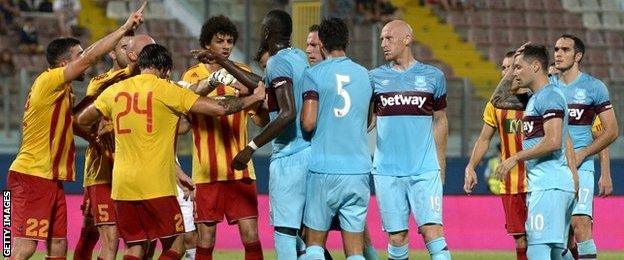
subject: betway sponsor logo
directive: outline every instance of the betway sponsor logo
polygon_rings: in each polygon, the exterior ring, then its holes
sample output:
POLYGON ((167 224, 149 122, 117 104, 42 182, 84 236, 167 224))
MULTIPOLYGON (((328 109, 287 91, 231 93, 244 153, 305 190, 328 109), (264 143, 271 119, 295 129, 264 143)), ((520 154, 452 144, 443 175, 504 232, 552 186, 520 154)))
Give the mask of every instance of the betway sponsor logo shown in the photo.
POLYGON ((406 105, 414 105, 418 107, 418 108, 422 108, 426 101, 427 101, 427 97, 417 96, 409 96, 400 94, 396 94, 396 95, 388 97, 382 96, 380 96, 380 99, 382 106, 406 105))
POLYGON ((531 133, 533 131, 534 127, 534 122, 532 121, 528 121, 530 122, 523 122, 523 129, 525 133, 531 133))
POLYGON ((580 120, 582 116, 585 111, 585 109, 571 108, 569 110, 568 108, 569 117, 570 117, 576 120, 580 120))

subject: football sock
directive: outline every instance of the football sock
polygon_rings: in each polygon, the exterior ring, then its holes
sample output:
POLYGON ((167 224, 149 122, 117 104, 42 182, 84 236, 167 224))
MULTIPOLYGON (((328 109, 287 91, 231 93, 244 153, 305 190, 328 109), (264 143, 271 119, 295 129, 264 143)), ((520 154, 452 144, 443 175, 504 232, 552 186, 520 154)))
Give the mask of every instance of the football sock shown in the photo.
POLYGON ((578 253, 578 259, 596 259, 597 257, 597 249, 595 243, 593 239, 589 239, 591 240, 584 241, 579 243, 577 243, 578 253))
POLYGON ((128 255, 124 255, 123 260, 141 260, 141 258, 137 257, 138 256, 128 255))
POLYGON ((537 244, 533 245, 529 245, 527 248, 527 257, 532 260, 550 260, 551 258, 551 248, 549 245, 545 244, 537 244))
POLYGON ((408 259, 408 253, 409 255, 408 248, 408 244, 398 247, 388 244, 388 259, 391 260, 401 260, 408 259))
POLYGON ((75 248, 74 255, 74 259, 91 259, 93 252, 95 246, 99 238, 99 233, 95 227, 82 227, 79 240, 75 248))
POLYGON ((198 246, 196 248, 196 260, 212 260, 212 255, 214 247, 206 248, 198 246))
POLYGON ((296 242, 297 252, 298 256, 304 255, 305 254, 306 246, 305 242, 303 240, 300 236, 296 236, 296 242))
MULTIPOLYGON (((285 234, 274 230, 275 251, 278 259, 297 259, 297 241, 296 236, 285 234)), ((307 254, 307 248, 306 251, 307 254)))
POLYGON ((551 245, 551 259, 558 260, 563 260, 563 254, 566 250, 565 245, 561 243, 557 244, 548 244, 551 245))
POLYGON ((575 260, 576 258, 574 256, 572 252, 572 249, 565 249, 562 253, 562 259, 565 260, 575 260))
POLYGON ((372 244, 371 244, 364 246, 364 252, 363 250, 364 256, 364 258, 367 260, 377 260, 379 259, 376 251, 372 244))
POLYGON ((190 248, 192 249, 188 249, 185 251, 185 255, 184 258, 190 260, 194 260, 195 258, 196 252, 196 248, 190 248))
MULTIPOLYGON (((66 260, 66 257, 64 256, 46 256, 45 259, 48 260, 66 260)), ((86 258, 89 259, 91 258, 86 258)))
MULTIPOLYGON (((254 241, 256 242, 244 243, 245 253, 245 260, 262 260, 263 258, 263 254, 262 250, 261 243, 260 241, 254 241)), ((296 259, 296 256, 295 258, 292 259, 296 259)))
POLYGON ((159 260, 177 260, 181 259, 182 255, 174 250, 170 249, 163 252, 162 253, 158 259, 159 260))
MULTIPOLYGON (((308 246, 306 249, 306 260, 323 260, 325 259, 324 254, 324 248, 316 245, 312 245, 314 246, 308 246)), ((280 259, 279 256, 278 259, 280 259)))
POLYGON ((348 257, 347 256, 346 260, 365 260, 365 258, 361 255, 352 255, 348 257))
POLYGON ((516 248, 516 259, 519 260, 527 260, 527 248, 516 248))
POLYGON ((449 251, 444 237, 440 237, 431 241, 426 244, 426 247, 428 250, 432 260, 446 260, 451 259, 450 253, 449 251))

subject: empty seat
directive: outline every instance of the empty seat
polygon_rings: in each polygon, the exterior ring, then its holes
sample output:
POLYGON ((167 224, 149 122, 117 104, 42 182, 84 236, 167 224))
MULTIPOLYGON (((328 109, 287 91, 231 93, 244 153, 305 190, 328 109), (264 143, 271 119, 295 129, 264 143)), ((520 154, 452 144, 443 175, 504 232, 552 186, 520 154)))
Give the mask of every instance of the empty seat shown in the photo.
POLYGON ((489 44, 490 42, 489 33, 487 30, 476 28, 470 28, 468 32, 468 41, 469 41, 476 44, 489 44))
POLYGON ((602 26, 604 29, 619 30, 623 29, 622 23, 621 23, 619 15, 617 13, 607 12, 603 12, 602 17, 602 26))
POLYGON ((610 77, 610 72, 608 66, 602 65, 593 65, 595 66, 590 66, 588 69, 588 73, 589 71, 590 75, 600 80, 604 81, 608 81, 610 77))
POLYGON ((543 0, 544 8, 548 11, 550 12, 555 11, 560 11, 564 10, 562 4, 561 6, 561 1, 557 0, 543 0))
POLYGON ((130 13, 127 1, 108 1, 106 11, 106 15, 108 18, 117 19, 127 18, 128 17, 130 13))
POLYGON ((602 35, 599 31, 594 31, 590 30, 585 33, 585 44, 589 47, 600 47, 605 46, 605 42, 602 35))
POLYGON ((505 0, 485 0, 485 1, 484 5, 485 9, 496 10, 507 10, 507 8, 505 0))
POLYGON ((581 8, 580 0, 562 0, 562 2, 563 8, 569 11, 575 12, 579 12, 582 11, 582 6, 581 8))
POLYGON ((513 45, 519 46, 528 41, 526 30, 522 29, 510 29, 508 32, 509 38, 509 42, 513 45))
POLYGON ((616 11, 621 9, 620 5, 621 3, 621 1, 617 0, 601 0, 600 3, 601 10, 607 12, 616 11))
POLYGON ((489 35, 490 43, 494 44, 495 45, 508 45, 510 42, 507 30, 501 29, 491 28, 489 31, 489 35))
POLYGON ((505 47, 498 47, 494 46, 489 48, 488 53, 489 60, 496 64, 500 64, 502 61, 505 55, 510 49, 505 47))
POLYGON ((624 50, 617 48, 611 48, 607 51, 609 63, 619 65, 624 64, 624 50))
POLYGON ((566 25, 567 28, 576 29, 584 28, 583 27, 583 19, 576 14, 570 13, 565 13, 563 14, 564 18, 564 21, 566 25))
POLYGON ((462 12, 452 10, 452 11, 447 12, 446 18, 446 22, 455 26, 464 27, 470 24, 466 21, 466 17, 464 13, 462 12))
POLYGON ((606 44, 612 47, 624 47, 624 40, 621 34, 622 33, 614 32, 605 32, 605 38, 606 44))
POLYGON ((527 12, 525 15, 526 25, 530 28, 545 28, 548 26, 545 21, 544 19, 544 15, 542 13, 536 12, 527 12))
POLYGON ((488 13, 490 24, 491 26, 498 27, 506 27, 507 25, 507 21, 505 13, 498 11, 490 11, 488 13))
POLYGON ((546 31, 541 29, 533 29, 528 31, 528 40, 536 44, 542 44, 544 45, 550 43, 548 40, 548 36, 546 31))
POLYGON ((416 57, 420 60, 433 60, 434 58, 434 56, 430 49, 426 46, 421 44, 414 44, 413 46, 413 50, 416 57))
POLYGON ((486 14, 488 14, 482 11, 468 11, 470 12, 465 12, 467 22, 470 26, 485 27, 490 25, 489 18, 486 14))
POLYGON ((581 5, 580 4, 582 12, 591 12, 600 11, 601 9, 600 4, 599 6, 598 0, 584 0, 580 1, 581 5))
POLYGON ((524 2, 524 9, 531 11, 538 11, 540 12, 546 10, 546 9, 543 2, 538 0, 526 0, 517 2, 524 2))
POLYGON ((609 69, 610 78, 612 81, 619 82, 624 82, 624 67, 620 66, 611 66, 609 69))
POLYGON ((585 27, 592 30, 600 29, 602 26, 602 24, 599 17, 597 13, 583 13, 582 18, 584 27, 585 27))
POLYGON ((527 27, 526 26, 526 24, 524 14, 521 12, 510 12, 506 14, 507 23, 508 27, 517 28, 527 27))
POLYGON ((545 14, 545 23, 548 28, 551 28, 562 29, 567 27, 564 20, 564 16, 562 13, 558 12, 550 12, 545 14))
POLYGON ((509 10, 520 11, 525 11, 525 0, 507 0, 507 7, 509 10))
POLYGON ((595 65, 604 65, 609 63, 607 52, 602 48, 592 48, 587 51, 585 55, 588 57, 584 58, 585 59, 586 59, 591 63, 595 65))

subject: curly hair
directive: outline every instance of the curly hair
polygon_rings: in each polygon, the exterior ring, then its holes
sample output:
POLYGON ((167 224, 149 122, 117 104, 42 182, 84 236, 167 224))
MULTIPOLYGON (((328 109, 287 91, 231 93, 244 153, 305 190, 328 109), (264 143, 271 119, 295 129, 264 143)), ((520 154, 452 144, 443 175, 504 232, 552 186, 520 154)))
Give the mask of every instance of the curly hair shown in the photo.
POLYGON ((348 43, 348 34, 349 34, 347 26, 344 21, 338 18, 331 18, 325 20, 320 24, 318 33, 320 40, 323 44, 323 46, 327 51, 342 50, 346 50, 348 43))
POLYGON ((238 38, 238 31, 234 23, 228 18, 222 15, 211 17, 203 24, 199 40, 200 46, 205 47, 203 46, 209 45, 214 35, 219 34, 232 36, 235 44, 238 38))

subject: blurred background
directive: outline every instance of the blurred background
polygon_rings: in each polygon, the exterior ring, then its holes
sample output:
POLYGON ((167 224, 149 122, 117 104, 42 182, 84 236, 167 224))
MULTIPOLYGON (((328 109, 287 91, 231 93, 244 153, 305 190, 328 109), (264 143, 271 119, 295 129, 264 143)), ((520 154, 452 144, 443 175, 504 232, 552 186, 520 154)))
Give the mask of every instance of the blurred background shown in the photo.
MULTIPOLYGON (((290 0, 150 0, 146 12, 146 21, 139 32, 148 33, 173 53, 175 70, 172 78, 177 80, 186 69, 196 63, 189 51, 199 47, 198 39, 202 23, 210 16, 224 14, 234 21, 238 28, 240 36, 231 59, 250 64, 259 75, 263 73, 251 59, 259 45, 260 23, 267 11, 277 8, 292 13, 294 28, 292 44, 296 47, 304 49, 309 26, 320 22, 323 17, 339 17, 348 21, 350 32, 348 56, 369 69, 385 63, 379 46, 379 34, 384 22, 398 18, 406 20, 414 29, 414 53, 419 61, 433 65, 445 72, 448 83, 448 107, 449 127, 447 182, 444 189, 446 194, 462 194, 464 168, 483 123, 481 118, 484 106, 500 78, 499 64, 505 52, 513 49, 527 41, 544 44, 552 49, 556 39, 563 33, 571 33, 583 39, 587 47, 581 69, 602 80, 607 84, 620 126, 620 137, 610 147, 615 190, 616 194, 624 194, 622 170, 624 166, 624 118, 618 114, 624 107, 624 2, 620 0, 318 0, 303 1, 290 0)), ((122 0, 0 0, 0 172, 6 172, 20 146, 21 124, 24 102, 34 78, 47 67, 44 51, 48 42, 59 35, 80 37, 84 47, 116 28, 142 1, 122 0)), ((270 144, 257 152, 255 160, 258 177, 259 192, 266 193, 270 144)), ((67 185, 68 193, 81 193, 84 141, 76 137, 78 149, 77 182, 67 185)), ((180 136, 178 148, 184 168, 190 173, 191 134, 180 136)), ((90 77, 106 71, 112 62, 106 57, 88 73, 90 77)), ((77 101, 83 97, 88 81, 73 83, 77 101)), ((481 175, 477 193, 488 194, 486 182, 481 175)), ((250 136, 255 136, 259 129, 249 125, 250 136)), ((493 144, 489 156, 496 156, 497 150, 493 144)), ((482 174, 486 164, 485 159, 478 171, 482 174)), ((375 139, 371 136, 371 150, 375 139)))

